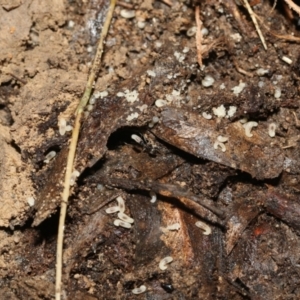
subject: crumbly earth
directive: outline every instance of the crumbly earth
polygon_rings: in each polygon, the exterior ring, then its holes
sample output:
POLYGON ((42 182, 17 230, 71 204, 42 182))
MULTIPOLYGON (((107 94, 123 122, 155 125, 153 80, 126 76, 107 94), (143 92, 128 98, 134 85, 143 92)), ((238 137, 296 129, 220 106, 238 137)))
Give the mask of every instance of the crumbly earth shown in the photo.
MULTIPOLYGON (((260 0, 250 2, 266 41, 267 49, 263 47, 247 10, 234 0, 186 1, 131 0, 117 4, 105 46, 101 69, 94 88, 95 102, 85 115, 78 144, 75 166, 80 175, 72 189, 65 230, 63 298, 71 299, 299 299, 300 172, 299 145, 300 112, 299 92, 300 64, 297 16, 280 0, 272 10, 273 1, 260 0), (117 205, 118 195, 125 199, 125 212, 135 220, 130 229, 113 225, 118 213, 106 214, 106 208, 117 205), (200 10, 202 39, 196 48, 195 6, 200 10), (257 123, 248 137, 240 119, 257 123), (159 268, 160 259, 170 255, 173 259, 165 271, 159 268), (142 294, 134 295, 132 290, 142 285, 148 289, 142 294), (194 224, 199 220, 203 222, 208 234, 194 224), (197 51, 202 53, 202 67, 197 61, 197 51), (275 127, 275 136, 269 133, 270 127, 275 127), (157 198, 155 204, 149 201, 154 194, 157 198), (132 138, 133 133, 141 139, 132 138)), ((85 86, 109 3, 102 0, 88 1, 0 0, 0 148, 0 195, 2 204, 0 208, 0 299, 54 299, 56 241, 59 210, 70 132, 60 135, 59 122, 64 119, 69 126, 73 124, 75 110, 85 86), (49 160, 47 155, 55 150, 56 156, 49 160)))

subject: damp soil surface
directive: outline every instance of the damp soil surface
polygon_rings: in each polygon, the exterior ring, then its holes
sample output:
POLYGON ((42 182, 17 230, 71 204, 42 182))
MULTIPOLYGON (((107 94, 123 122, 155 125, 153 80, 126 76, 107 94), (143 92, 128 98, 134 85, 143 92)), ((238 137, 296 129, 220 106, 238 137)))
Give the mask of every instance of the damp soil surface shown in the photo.
MULTIPOLYGON (((249 2, 265 40, 267 49, 263 46, 247 9, 233 0, 220 1, 134 0, 118 2, 106 41, 101 69, 94 87, 94 96, 86 111, 81 129, 74 168, 80 176, 74 177, 65 228, 63 283, 63 299, 236 299, 299 299, 300 263, 300 168, 299 145, 300 115, 299 85, 300 69, 298 16, 282 0, 273 8, 273 1, 259 0, 249 2), (195 16, 196 9, 201 17, 197 27, 195 16), (166 264, 161 261, 169 256, 173 260, 166 264), (117 220, 125 219, 125 225, 117 220)), ((62 186, 71 131, 62 132, 60 124, 73 125, 75 110, 83 93, 109 3, 101 0, 81 1, 0 0, 0 7, 0 145, 1 149, 0 164, 0 299, 54 299, 56 242, 62 186)))

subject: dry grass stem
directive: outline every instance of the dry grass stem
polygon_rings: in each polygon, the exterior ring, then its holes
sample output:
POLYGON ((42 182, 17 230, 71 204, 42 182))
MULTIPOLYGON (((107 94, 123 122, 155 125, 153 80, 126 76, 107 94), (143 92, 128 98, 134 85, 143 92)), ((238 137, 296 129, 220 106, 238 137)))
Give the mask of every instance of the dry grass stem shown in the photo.
POLYGON ((77 144, 78 139, 81 125, 81 120, 82 114, 87 103, 90 97, 94 82, 100 66, 103 49, 103 43, 108 31, 111 21, 116 1, 117 0, 111 0, 108 12, 99 41, 95 57, 86 86, 85 91, 75 113, 76 117, 68 154, 63 193, 62 198, 59 222, 58 234, 57 241, 56 264, 56 273, 55 296, 55 300, 60 300, 62 291, 62 270, 63 248, 64 231, 66 214, 67 210, 67 205, 70 193, 70 182, 75 156, 77 144))
POLYGON ((271 11, 270 10, 269 14, 270 16, 273 12, 277 4, 277 0, 274 0, 274 1, 271 11))
POLYGON ((197 55, 197 59, 198 63, 200 66, 201 67, 203 66, 202 61, 202 31, 201 33, 202 22, 200 19, 200 7, 198 6, 196 6, 195 13, 196 25, 197 29, 196 34, 196 41, 197 55))
POLYGON ((248 0, 243 0, 244 5, 248 11, 251 18, 253 22, 257 32, 265 49, 266 50, 267 50, 267 46, 263 35, 258 24, 254 13, 250 5, 249 4, 248 0))
POLYGON ((296 12, 296 13, 300 15, 300 7, 295 4, 292 0, 284 0, 290 8, 296 12))

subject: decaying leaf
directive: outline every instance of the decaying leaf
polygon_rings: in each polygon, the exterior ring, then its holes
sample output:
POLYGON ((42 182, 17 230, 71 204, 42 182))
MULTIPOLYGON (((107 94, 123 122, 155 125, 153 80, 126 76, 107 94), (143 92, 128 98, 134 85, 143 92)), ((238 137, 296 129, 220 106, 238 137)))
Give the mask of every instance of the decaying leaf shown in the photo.
POLYGON ((161 126, 155 128, 153 131, 159 138, 193 155, 225 165, 249 173, 255 178, 262 180, 268 178, 275 178, 282 172, 284 159, 284 155, 279 147, 271 143, 271 139, 266 132, 261 131, 259 128, 253 133, 253 137, 246 137, 244 128, 239 122, 231 123, 222 130, 218 129, 217 122, 213 120, 207 120, 196 114, 185 110, 168 107, 162 113, 162 122, 161 126), (225 153, 218 148, 214 150, 214 144, 217 140, 218 136, 223 136, 228 138, 225 153))

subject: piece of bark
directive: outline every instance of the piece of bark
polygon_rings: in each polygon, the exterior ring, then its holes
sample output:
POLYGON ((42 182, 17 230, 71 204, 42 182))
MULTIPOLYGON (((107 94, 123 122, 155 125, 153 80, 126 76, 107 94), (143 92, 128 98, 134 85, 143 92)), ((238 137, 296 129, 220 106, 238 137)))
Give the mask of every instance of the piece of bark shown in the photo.
POLYGON ((208 199, 204 197, 198 197, 190 193, 179 186, 178 185, 164 184, 157 181, 147 180, 137 180, 117 178, 102 177, 98 177, 99 182, 113 187, 122 188, 128 190, 141 190, 152 191, 163 196, 170 198, 176 198, 181 203, 189 210, 194 214, 212 222, 217 224, 224 225, 218 218, 224 218, 225 214, 222 210, 218 208, 208 199))
POLYGON ((253 137, 246 137, 244 128, 240 122, 231 123, 227 126, 222 131, 218 129, 216 121, 212 120, 207 120, 196 114, 186 110, 169 107, 162 112, 162 120, 160 125, 153 129, 153 133, 163 140, 193 155, 209 160, 249 173, 255 178, 262 180, 268 178, 274 178, 279 176, 283 169, 284 155, 279 147, 271 143, 271 139, 268 135, 268 133, 258 129, 253 130, 253 137), (228 137, 228 141, 225 145, 226 151, 222 152, 220 148, 214 149, 214 144, 217 140, 218 136, 228 137))
POLYGON ((299 200, 295 198, 295 196, 285 193, 284 193, 278 189, 268 186, 268 190, 264 196, 264 206, 267 211, 271 214, 287 223, 287 224, 298 231, 300 228, 300 205, 299 200))

